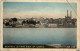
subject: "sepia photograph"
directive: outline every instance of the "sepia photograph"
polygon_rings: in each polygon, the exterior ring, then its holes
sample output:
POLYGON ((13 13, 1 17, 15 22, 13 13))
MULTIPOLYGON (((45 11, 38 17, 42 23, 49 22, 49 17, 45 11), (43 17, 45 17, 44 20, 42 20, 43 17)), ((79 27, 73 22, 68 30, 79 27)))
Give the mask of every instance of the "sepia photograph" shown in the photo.
POLYGON ((59 48, 57 49, 62 48, 73 49, 77 48, 77 13, 76 15, 77 11, 77 3, 63 3, 59 2, 61 3, 57 2, 3 2, 3 48, 59 48))

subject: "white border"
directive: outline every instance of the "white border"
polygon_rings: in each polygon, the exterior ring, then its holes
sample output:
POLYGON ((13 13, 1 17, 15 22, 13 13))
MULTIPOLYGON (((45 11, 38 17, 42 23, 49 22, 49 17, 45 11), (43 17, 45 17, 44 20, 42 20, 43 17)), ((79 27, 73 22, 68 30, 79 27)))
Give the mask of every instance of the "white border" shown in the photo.
POLYGON ((78 0, 69 0, 67 1, 71 3, 77 3, 77 48, 75 49, 41 49, 33 48, 35 49, 31 48, 3 48, 3 3, 4 1, 7 2, 68 2, 66 1, 67 0, 2 0, 1 3, 1 33, 0 31, 1 35, 1 51, 78 51, 76 50, 80 49, 80 23, 79 25, 80 21, 79 22, 80 18, 80 1, 78 0))

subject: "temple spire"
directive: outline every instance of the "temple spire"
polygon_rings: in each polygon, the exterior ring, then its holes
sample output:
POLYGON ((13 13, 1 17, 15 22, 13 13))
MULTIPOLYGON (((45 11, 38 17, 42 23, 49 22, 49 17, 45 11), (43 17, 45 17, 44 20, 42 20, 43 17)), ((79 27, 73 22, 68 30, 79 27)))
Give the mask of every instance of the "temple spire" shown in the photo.
POLYGON ((70 17, 72 17, 72 10, 70 13, 70 17))
POLYGON ((68 16, 68 9, 67 11, 67 18, 68 16))

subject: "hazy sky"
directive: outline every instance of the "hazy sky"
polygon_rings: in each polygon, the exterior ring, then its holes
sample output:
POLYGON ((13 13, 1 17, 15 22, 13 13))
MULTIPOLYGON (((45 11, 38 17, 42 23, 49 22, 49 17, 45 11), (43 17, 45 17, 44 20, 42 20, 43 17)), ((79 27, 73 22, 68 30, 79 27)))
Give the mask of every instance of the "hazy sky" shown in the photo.
MULTIPOLYGON (((76 18, 76 15, 74 11, 70 6, 68 3, 61 3, 47 2, 4 2, 3 8, 4 7, 3 9, 4 13, 4 18, 8 18, 15 17, 19 18, 22 17, 20 18, 34 17, 47 17, 60 18, 65 17, 67 13, 66 14, 67 10, 69 10, 69 14, 70 16, 70 11, 72 11, 72 17, 75 18, 76 18)), ((77 4, 75 3, 70 3, 71 5, 75 10, 77 13, 77 4)))

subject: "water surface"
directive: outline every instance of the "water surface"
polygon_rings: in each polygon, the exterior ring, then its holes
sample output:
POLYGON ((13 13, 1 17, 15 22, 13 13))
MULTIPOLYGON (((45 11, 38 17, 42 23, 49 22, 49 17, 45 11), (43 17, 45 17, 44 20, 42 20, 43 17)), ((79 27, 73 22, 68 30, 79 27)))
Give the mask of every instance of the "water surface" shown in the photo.
POLYGON ((77 32, 76 28, 4 28, 3 31, 3 38, 4 44, 57 44, 70 45, 75 45, 75 47, 77 43, 76 42, 76 36, 77 32))

